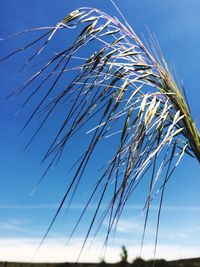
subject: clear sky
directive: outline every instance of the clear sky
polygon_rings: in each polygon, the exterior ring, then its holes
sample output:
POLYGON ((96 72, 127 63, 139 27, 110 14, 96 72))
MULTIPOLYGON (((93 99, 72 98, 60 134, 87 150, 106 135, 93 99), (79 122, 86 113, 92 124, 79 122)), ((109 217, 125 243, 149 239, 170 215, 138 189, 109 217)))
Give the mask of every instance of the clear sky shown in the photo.
MULTIPOLYGON (((90 207, 86 216, 68 245, 64 247, 65 242, 76 220, 82 209, 99 169, 103 164, 107 148, 102 148, 92 161, 85 175, 87 177, 82 184, 68 214, 63 210, 42 247, 33 259, 33 255, 47 228, 65 191, 68 175, 68 171, 73 161, 80 155, 79 150, 85 142, 84 136, 69 145, 59 164, 53 168, 34 194, 31 193, 45 169, 45 165, 40 162, 54 132, 55 121, 51 121, 28 150, 22 153, 27 142, 37 125, 37 119, 21 134, 19 133, 33 107, 31 104, 25 109, 18 112, 20 106, 25 98, 25 94, 5 102, 4 97, 21 83, 27 77, 24 72, 19 73, 24 57, 16 56, 0 65, 1 70, 0 115, 1 128, 0 135, 1 150, 0 157, 0 260, 25 261, 71 261, 76 259, 83 241, 94 206, 90 207)), ((200 0, 170 0, 166 1, 154 0, 118 0, 116 3, 138 35, 144 34, 148 40, 148 32, 146 26, 156 34, 163 52, 168 62, 175 65, 179 77, 183 80, 188 97, 194 119, 199 127, 200 123, 199 103, 200 95, 199 85, 200 37, 200 0)), ((196 161, 185 156, 168 185, 166 191, 161 219, 157 252, 157 257, 172 259, 200 256, 200 196, 199 191, 200 183, 199 166, 196 161)), ((28 28, 54 25, 68 13, 81 6, 89 6, 96 7, 112 15, 118 15, 109 0, 94 1, 88 0, 36 0, 32 1, 22 0, 0 0, 0 38, 28 28)), ((145 198, 145 180, 129 202, 118 225, 117 233, 111 236, 106 255, 106 260, 117 262, 121 245, 125 245, 128 249, 130 261, 139 254, 144 218, 142 211, 145 198)), ((156 219, 158 200, 154 200, 149 221, 142 256, 146 258, 152 258, 155 238, 156 219)), ((107 225, 106 221, 91 246, 89 241, 80 261, 97 261, 102 257, 101 250, 107 225)), ((22 44, 20 38, 0 42, 0 57, 6 54, 22 44)), ((73 31, 69 31, 69 42, 73 35, 73 31)), ((21 38, 24 42, 26 36, 21 38)), ((92 240, 93 234, 88 241, 92 240)))

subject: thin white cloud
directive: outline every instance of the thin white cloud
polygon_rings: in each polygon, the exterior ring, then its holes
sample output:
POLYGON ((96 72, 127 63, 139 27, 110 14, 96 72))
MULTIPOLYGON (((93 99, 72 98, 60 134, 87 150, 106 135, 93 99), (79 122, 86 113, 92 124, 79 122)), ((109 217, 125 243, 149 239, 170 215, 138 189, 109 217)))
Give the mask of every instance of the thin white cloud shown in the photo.
POLYGON ((16 231, 20 230, 24 230, 25 229, 21 227, 17 224, 12 222, 0 222, 0 231, 10 231, 12 230, 16 231))
MULTIPOLYGON (((180 240, 190 239, 189 238, 191 237, 190 234, 185 232, 184 229, 181 229, 181 231, 177 231, 175 230, 171 232, 167 231, 159 232, 159 238, 161 239, 168 240, 168 242, 171 241, 180 242, 180 240)), ((155 230, 154 232, 154 237, 155 235, 155 230)))
MULTIPOLYGON (((65 262, 67 261, 72 262, 76 261, 82 244, 83 242, 83 238, 73 238, 68 245, 69 246, 64 247, 65 240, 61 238, 59 239, 51 239, 45 243, 34 258, 33 257, 34 254, 38 245, 41 240, 36 238, 29 239, 5 238, 0 238, 0 249, 1 253, 0 257, 0 261, 5 261, 48 262, 65 262)), ((157 258, 164 258, 168 260, 183 258, 188 258, 199 257, 200 246, 173 246, 162 244, 158 244, 157 251, 157 258)), ((98 262, 102 256, 102 240, 95 241, 88 251, 85 250, 80 258, 80 262, 98 262)), ((112 244, 113 245, 108 246, 105 258, 106 262, 115 262, 119 261, 120 247, 121 246, 112 244)), ((142 258, 146 259, 150 259, 153 257, 154 245, 152 244, 146 244, 143 248, 142 258)), ((129 260, 131 261, 139 255, 140 246, 127 246, 129 254, 129 260)))
POLYGON ((184 212, 192 212, 199 213, 200 211, 200 207, 198 206, 194 207, 196 206, 163 206, 162 209, 166 211, 170 211, 174 212, 172 211, 177 212, 175 211, 184 212))
POLYGON ((119 221, 117 225, 116 230, 117 232, 126 233, 132 233, 136 231, 141 231, 143 226, 142 227, 141 222, 137 222, 137 221, 131 218, 132 219, 123 219, 119 220, 119 221))
MULTIPOLYGON (((4 204, 6 205, 0 205, 0 209, 10 209, 17 210, 17 209, 21 210, 42 209, 57 209, 59 206, 59 204, 46 204, 26 205, 8 205, 4 204)), ((163 205, 162 208, 163 211, 174 212, 192 212, 199 213, 200 211, 200 207, 198 206, 171 206, 163 205)), ((143 205, 131 205, 129 204, 124 207, 125 210, 137 210, 142 211, 144 207, 143 205)), ((71 210, 82 210, 86 207, 84 205, 80 204, 72 204, 70 207, 71 210)), ((151 210, 158 210, 160 206, 156 205, 151 205, 151 210)), ((96 209, 96 205, 90 205, 88 208, 88 210, 92 210, 96 209)), ((107 208, 107 206, 105 205, 103 205, 99 208, 103 210, 107 208)), ((65 207, 66 206, 63 206, 63 210, 65 207)))
POLYGON ((58 208, 58 204, 40 204, 36 205, 0 205, 0 209, 7 209, 16 210, 20 209, 18 210, 22 210, 25 209, 23 210, 39 209, 54 209, 58 208))
MULTIPOLYGON (((138 243, 139 243, 142 236, 142 234, 144 230, 144 223, 143 219, 142 221, 135 217, 127 217, 129 218, 124 218, 119 220, 116 228, 116 232, 121 236, 123 234, 128 234, 130 239, 134 236, 138 243)), ((170 229, 165 227, 159 233, 159 239, 164 240, 170 242, 177 243, 177 241, 188 239, 195 234, 192 232, 196 231, 197 228, 194 229, 193 227, 183 228, 179 229, 170 227, 170 229)), ((156 233, 155 225, 156 224, 152 225, 152 222, 148 222, 147 229, 146 227, 145 233, 145 237, 149 240, 155 240, 155 231, 156 233)), ((107 227, 108 227, 108 225, 107 221, 103 224, 107 227)))
POLYGON ((19 236, 24 237, 28 237, 32 236, 33 237, 37 237, 42 235, 41 230, 41 226, 39 227, 30 227, 30 222, 26 220, 22 220, 10 219, 12 220, 2 221, 0 223, 0 237, 3 236, 3 237, 14 236, 14 237, 19 236))
MULTIPOLYGON (((178 206, 172 205, 174 206, 167 205, 163 205, 162 208, 163 211, 174 212, 192 212, 199 213, 200 211, 200 207, 198 206, 178 206)), ((125 209, 133 210, 135 209, 139 210, 143 210, 144 206, 142 205, 127 205, 126 204, 125 209)), ((157 205, 151 205, 150 208, 152 210, 158 211, 159 210, 159 206, 157 205)))
MULTIPOLYGON (((117 222, 116 231, 118 233, 128 233, 141 232, 143 228, 143 224, 141 223, 142 222, 135 219, 137 218, 131 217, 127 218, 122 218, 117 222)), ((107 220, 103 223, 107 228, 109 225, 108 220, 107 220)), ((114 224, 115 226, 115 223, 114 224)))

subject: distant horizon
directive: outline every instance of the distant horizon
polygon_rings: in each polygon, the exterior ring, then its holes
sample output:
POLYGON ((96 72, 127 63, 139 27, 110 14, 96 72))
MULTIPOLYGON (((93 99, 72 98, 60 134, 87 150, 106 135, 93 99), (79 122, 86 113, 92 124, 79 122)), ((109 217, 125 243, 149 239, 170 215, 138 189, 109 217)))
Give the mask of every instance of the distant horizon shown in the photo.
MULTIPOLYGON (((69 261, 59 262, 38 262, 16 261, 0 261, 0 263, 4 263, 21 264, 35 264, 35 265, 39 264, 43 265, 48 264, 67 264, 65 263, 74 264, 92 264, 96 265, 101 264, 104 259, 99 259, 99 261, 95 262, 78 262, 74 261, 74 262, 69 261)), ((179 262, 188 261, 194 261, 199 260, 200 262, 200 257, 189 258, 185 258, 169 260, 165 260, 166 259, 161 258, 157 258, 153 259, 153 258, 145 260, 144 258, 137 257, 132 260, 132 261, 128 261, 128 264, 132 264, 132 262, 138 258, 146 261, 163 260, 167 261, 168 262, 174 262, 181 261, 179 262)), ((121 261, 113 262, 109 262, 105 261, 106 264, 110 265, 114 265, 119 263, 121 261)))

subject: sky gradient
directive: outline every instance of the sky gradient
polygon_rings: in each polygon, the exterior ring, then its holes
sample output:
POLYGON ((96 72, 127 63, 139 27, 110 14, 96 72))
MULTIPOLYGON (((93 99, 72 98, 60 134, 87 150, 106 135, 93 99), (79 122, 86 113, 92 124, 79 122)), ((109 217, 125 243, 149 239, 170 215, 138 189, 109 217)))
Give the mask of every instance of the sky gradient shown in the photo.
MULTIPOLYGON (((79 150, 83 145, 86 139, 80 139, 69 145, 63 157, 57 166, 53 167, 46 178, 32 195, 33 190, 47 165, 40 163, 43 155, 55 130, 53 122, 49 123, 29 149, 23 152, 25 146, 37 124, 37 119, 22 134, 18 134, 23 126, 34 105, 34 102, 19 112, 20 105, 24 102, 25 94, 13 99, 5 100, 6 96, 26 79, 26 73, 18 71, 23 63, 24 56, 16 56, 0 65, 1 76, 1 105, 0 120, 2 127, 0 134, 1 149, 0 158, 1 175, 0 204, 0 261, 75 261, 86 233, 89 219, 94 211, 94 206, 90 207, 86 216, 70 242, 64 247, 66 240, 82 209, 91 186, 87 181, 94 181, 103 160, 105 147, 99 150, 98 154, 93 158, 86 175, 86 182, 81 184, 81 188, 72 205, 71 210, 67 215, 63 209, 43 246, 34 257, 34 254, 48 226, 65 191, 69 168, 79 155, 79 150)), ((199 0, 170 0, 166 2, 155 0, 148 1, 144 0, 138 1, 126 0, 126 5, 118 0, 116 3, 140 38, 143 33, 148 41, 148 34, 147 27, 156 34, 165 57, 170 64, 175 66, 178 76, 183 80, 194 119, 199 127, 200 124, 199 102, 200 96, 199 84, 200 32, 200 19, 199 15, 200 5, 199 0)), ((199 166, 196 161, 185 156, 176 171, 169 183, 165 195, 160 226, 157 253, 158 258, 174 259, 200 256, 200 221, 199 166)), ((54 25, 71 11, 81 6, 89 6, 96 7, 112 15, 119 16, 109 0, 94 1, 64 0, 55 1, 51 0, 36 0, 32 1, 20 0, 1 0, 0 5, 0 39, 10 34, 34 27, 54 25)), ((128 202, 117 228, 117 232, 111 236, 105 258, 109 261, 119 261, 119 253, 121 245, 128 247, 129 261, 139 255, 144 219, 142 211, 145 199, 145 179, 132 199, 128 202)), ((154 246, 158 207, 159 201, 155 199, 152 207, 143 249, 142 258, 152 258, 154 246)), ((80 261, 99 261, 103 254, 101 254, 107 223, 105 222, 95 240, 88 243, 80 261)), ((22 38, 11 39, 0 42, 1 49, 0 56, 4 56, 20 46, 28 38, 25 34, 22 38)), ((68 41, 72 40, 74 31, 70 31, 68 41)))

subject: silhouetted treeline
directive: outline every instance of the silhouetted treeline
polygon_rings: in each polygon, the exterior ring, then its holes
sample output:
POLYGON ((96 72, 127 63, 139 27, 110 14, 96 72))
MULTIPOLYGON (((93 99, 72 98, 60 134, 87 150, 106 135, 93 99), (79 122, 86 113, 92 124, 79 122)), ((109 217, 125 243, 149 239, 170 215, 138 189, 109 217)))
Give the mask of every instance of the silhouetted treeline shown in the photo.
POLYGON ((108 263, 103 260, 99 263, 69 263, 58 263, 60 264, 54 263, 24 263, 4 262, 0 262, 0 267, 154 267, 185 267, 200 267, 200 258, 182 260, 172 261, 166 261, 162 259, 156 260, 155 261, 151 260, 146 261, 140 258, 136 258, 132 263, 128 263, 126 260, 122 261, 122 259, 120 262, 112 264, 108 263))

